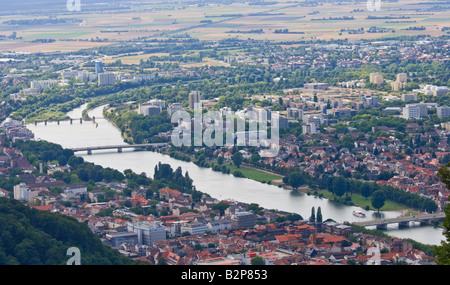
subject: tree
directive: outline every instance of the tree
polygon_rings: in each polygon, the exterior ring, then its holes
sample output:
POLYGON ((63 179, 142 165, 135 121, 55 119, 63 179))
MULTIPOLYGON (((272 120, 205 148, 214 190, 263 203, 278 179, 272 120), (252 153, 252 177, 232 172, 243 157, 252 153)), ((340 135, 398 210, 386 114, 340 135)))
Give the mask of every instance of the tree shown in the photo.
MULTIPOLYGON (((436 255, 437 263, 439 265, 450 265, 450 207, 446 205, 445 210, 446 217, 443 222, 444 229, 443 233, 446 238, 446 241, 442 241, 440 246, 436 246, 434 250, 434 254, 436 255)), ((450 189, 450 173, 449 166, 450 168, 450 163, 448 163, 443 167, 438 170, 438 176, 442 182, 446 184, 447 189, 450 189)))
POLYGON ((297 190, 300 186, 305 184, 305 179, 302 173, 298 172, 293 172, 288 175, 286 180, 287 184, 291 186, 295 190, 297 190))
POLYGON ((367 199, 371 194, 371 188, 369 184, 367 183, 363 183, 362 185, 361 192, 362 196, 363 196, 367 199))
POLYGON ((346 181, 344 177, 340 176, 336 178, 333 181, 332 185, 333 193, 339 197, 343 196, 345 194, 346 190, 346 181))
POLYGON ((219 203, 212 205, 211 209, 213 210, 217 210, 219 211, 221 216, 223 216, 225 213, 225 211, 229 206, 230 205, 224 202, 219 202, 219 203))
POLYGON ((321 211, 321 207, 319 206, 317 211, 317 215, 316 220, 318 223, 322 223, 323 219, 321 211))
POLYGON ((383 191, 381 190, 377 190, 372 194, 372 198, 371 202, 373 207, 377 209, 378 211, 383 207, 385 203, 386 197, 383 191))
POLYGON ((251 261, 251 265, 265 265, 265 260, 260 256, 256 256, 252 258, 251 261))
POLYGON ((240 152, 236 152, 234 155, 233 153, 232 160, 235 166, 239 168, 242 163, 243 159, 242 154, 240 152))
POLYGON ((311 214, 310 219, 309 217, 310 222, 315 222, 316 220, 315 213, 315 209, 316 208, 312 207, 311 214))

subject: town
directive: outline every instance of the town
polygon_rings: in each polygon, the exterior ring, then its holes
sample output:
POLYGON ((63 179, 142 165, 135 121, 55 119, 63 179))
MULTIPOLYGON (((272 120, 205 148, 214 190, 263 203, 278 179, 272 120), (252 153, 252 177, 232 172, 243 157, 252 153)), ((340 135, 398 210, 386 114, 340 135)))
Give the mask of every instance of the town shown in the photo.
MULTIPOLYGON (((414 248, 410 242, 396 238, 387 238, 358 232, 353 226, 334 222, 332 219, 323 222, 319 208, 314 219, 305 220, 296 214, 263 209, 254 204, 246 204, 233 201, 221 201, 204 195, 195 203, 191 195, 172 189, 162 188, 156 193, 149 194, 148 189, 142 186, 134 190, 130 190, 126 182, 96 182, 95 185, 72 184, 53 178, 56 172, 70 172, 70 167, 66 165, 46 165, 47 175, 43 175, 43 166, 40 162, 38 171, 16 148, 3 147, 2 164, 2 171, 6 174, 13 170, 21 172, 17 178, 24 182, 14 185, 12 193, 2 189, 2 196, 14 198, 41 210, 62 213, 84 223, 108 245, 129 257, 154 264, 191 265, 213 265, 217 264, 234 265, 244 265, 257 264, 255 260, 262 259, 264 264, 271 265, 296 264, 433 264, 433 258, 422 251, 414 248)), ((12 140, 33 139, 33 135, 20 123, 9 121, 2 126, 4 130, 3 141, 12 140)))
MULTIPOLYGON (((4 21, 0 33, 0 119, 0 198, 17 200, 34 209, 65 215, 85 224, 103 243, 131 259, 157 265, 437 265, 435 246, 395 237, 348 222, 337 222, 311 205, 311 216, 264 208, 257 204, 219 198, 197 191, 194 181, 184 169, 161 163, 156 166, 154 178, 128 170, 122 172, 86 162, 77 152, 40 139, 29 127, 54 123, 91 124, 105 118, 120 131, 124 144, 142 146, 135 151, 152 151, 243 179, 250 179, 277 187, 279 191, 299 192, 368 211, 398 211, 414 217, 425 213, 442 214, 448 206, 450 190, 439 172, 450 164, 450 111, 448 27, 429 18, 434 13, 445 19, 446 8, 420 3, 406 11, 389 2, 389 9, 377 16, 348 4, 320 2, 224 3, 216 1, 210 4, 170 3, 169 7, 142 9, 158 15, 151 23, 140 11, 144 4, 104 5, 113 12, 117 8, 133 29, 111 28, 107 25, 93 28, 92 22, 80 15, 4 21), (54 39, 51 33, 31 36, 39 24, 69 26, 82 36, 54 39), (184 19, 186 9, 203 15, 198 20, 184 19), (228 5, 245 8, 241 14, 227 14, 228 5), (81 117, 72 118, 68 112, 86 105, 81 117), (102 118, 90 117, 89 110, 103 107, 102 118), (209 133, 215 140, 197 142, 197 136, 209 133), (328 17, 330 7, 344 9, 338 16, 328 17), (276 12, 301 9, 304 16, 276 12), (261 132, 262 116, 269 127, 261 132), (89 33, 78 30, 89 26, 89 33), (136 6, 139 14, 131 15, 136 6), (254 19, 265 25, 252 24, 254 19)), ((440 219, 434 219, 427 226, 444 227, 440 219)), ((94 12, 93 21, 103 15, 94 12)), ((86 155, 97 155, 89 149, 86 155)))

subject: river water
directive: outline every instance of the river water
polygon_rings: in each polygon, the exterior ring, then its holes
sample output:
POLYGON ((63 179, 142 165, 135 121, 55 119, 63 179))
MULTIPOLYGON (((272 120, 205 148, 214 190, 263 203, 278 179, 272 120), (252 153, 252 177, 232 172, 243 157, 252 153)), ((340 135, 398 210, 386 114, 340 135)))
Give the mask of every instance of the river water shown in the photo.
MULTIPOLYGON (((297 193, 274 186, 243 178, 237 178, 231 175, 213 171, 211 169, 199 167, 193 163, 180 161, 159 153, 147 151, 135 151, 125 148, 122 153, 112 150, 93 151, 92 155, 82 152, 75 153, 88 161, 105 167, 109 167, 122 171, 129 168, 137 173, 145 172, 149 177, 153 177, 154 168, 159 162, 170 164, 174 170, 181 165, 183 172, 188 172, 198 190, 218 199, 228 199, 248 203, 256 203, 265 208, 297 213, 305 219, 310 218, 312 206, 316 209, 321 208, 323 220, 331 218, 337 222, 356 222, 362 220, 351 213, 355 210, 366 213, 366 219, 375 219, 375 212, 352 206, 345 206, 330 200, 318 198, 301 193, 297 193)), ((97 124, 85 120, 81 125, 79 120, 74 120, 72 125, 67 121, 62 122, 58 125, 55 121, 46 125, 42 123, 36 126, 32 124, 27 126, 35 135, 37 139, 45 140, 59 144, 66 148, 112 145, 124 144, 120 131, 102 116, 103 106, 90 111, 89 116, 95 116, 97 124)), ((444 238, 442 229, 437 229, 430 226, 420 226, 413 223, 409 228, 399 229, 397 225, 389 225, 386 233, 400 238, 410 238, 426 244, 438 245, 444 238)), ((85 105, 84 105, 68 113, 71 118, 80 118, 85 105)), ((402 214, 398 212, 384 212, 382 218, 393 218, 402 214)))

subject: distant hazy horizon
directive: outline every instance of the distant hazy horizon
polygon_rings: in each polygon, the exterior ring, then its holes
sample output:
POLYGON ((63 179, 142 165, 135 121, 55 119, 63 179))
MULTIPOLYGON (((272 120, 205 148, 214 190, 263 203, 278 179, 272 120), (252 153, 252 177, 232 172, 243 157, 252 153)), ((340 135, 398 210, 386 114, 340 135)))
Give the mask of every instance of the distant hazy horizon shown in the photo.
MULTIPOLYGON (((5 12, 24 12, 34 10, 41 10, 41 11, 46 9, 54 11, 57 10, 63 11, 67 11, 67 4, 68 0, 24 0, 14 1, 0 0, 0 13, 5 15, 5 12)), ((99 3, 103 3, 107 4, 124 2, 122 3, 133 2, 140 2, 138 1, 147 2, 157 2, 150 0, 136 0, 132 1, 126 0, 80 0, 82 5, 99 3)))

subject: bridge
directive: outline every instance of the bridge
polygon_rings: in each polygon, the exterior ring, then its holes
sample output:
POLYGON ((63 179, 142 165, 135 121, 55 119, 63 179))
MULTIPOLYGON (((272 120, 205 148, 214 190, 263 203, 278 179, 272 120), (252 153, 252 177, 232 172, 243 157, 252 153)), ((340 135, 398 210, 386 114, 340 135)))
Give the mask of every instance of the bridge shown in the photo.
POLYGON ((77 152, 83 151, 87 151, 87 155, 91 155, 93 150, 100 150, 117 149, 119 153, 123 151, 122 150, 127 148, 142 149, 146 149, 149 147, 155 148, 159 148, 164 147, 169 145, 169 143, 148 143, 146 144, 137 144, 129 145, 131 144, 121 145, 116 145, 102 146, 84 147, 76 148, 72 148, 72 151, 77 152))
MULTIPOLYGON (((79 121, 80 125, 81 123, 82 125, 83 121, 92 121, 95 125, 96 121, 96 117, 94 116, 91 118, 70 118, 53 120, 51 121, 56 121, 58 125, 63 121, 70 121, 70 124, 73 124, 74 121, 79 121)), ((41 122, 43 122, 46 126, 49 121, 50 120, 35 120, 34 123, 36 125, 41 122)), ((98 117, 97 119, 99 119, 98 117)))
POLYGON ((395 218, 385 219, 378 219, 353 223, 354 225, 366 227, 371 226, 376 226, 376 228, 380 230, 387 229, 387 224, 393 224, 397 223, 400 228, 405 227, 409 227, 409 222, 420 222, 421 225, 427 225, 431 224, 435 221, 444 219, 446 217, 444 211, 439 213, 429 214, 424 214, 416 216, 403 216, 395 218))

